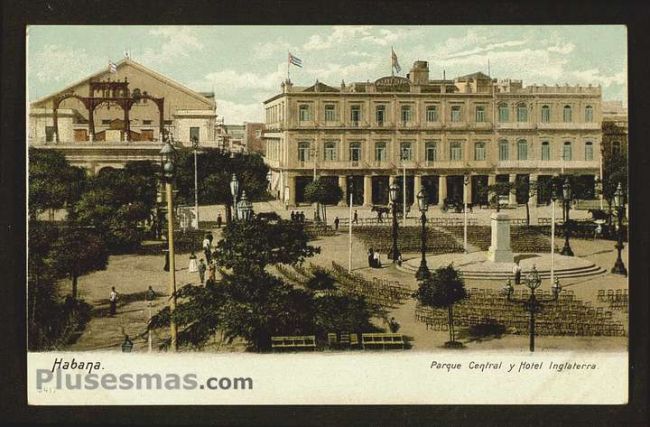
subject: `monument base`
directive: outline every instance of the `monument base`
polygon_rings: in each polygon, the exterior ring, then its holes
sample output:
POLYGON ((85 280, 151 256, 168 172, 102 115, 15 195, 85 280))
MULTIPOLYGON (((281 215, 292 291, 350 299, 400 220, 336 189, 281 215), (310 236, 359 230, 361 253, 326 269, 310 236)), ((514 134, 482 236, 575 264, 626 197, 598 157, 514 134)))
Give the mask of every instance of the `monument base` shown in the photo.
POLYGON ((511 250, 503 250, 493 249, 491 246, 488 251, 487 257, 489 261, 493 262, 506 263, 514 263, 514 256, 511 250))

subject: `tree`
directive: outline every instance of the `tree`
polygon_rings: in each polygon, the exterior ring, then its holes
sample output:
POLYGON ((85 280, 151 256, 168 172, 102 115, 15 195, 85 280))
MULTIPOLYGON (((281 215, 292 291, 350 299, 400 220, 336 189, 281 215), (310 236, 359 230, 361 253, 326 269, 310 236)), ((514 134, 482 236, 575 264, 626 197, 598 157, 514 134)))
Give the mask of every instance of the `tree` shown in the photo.
POLYGON ((155 166, 149 162, 139 162, 134 164, 127 164, 124 170, 116 170, 102 174, 89 180, 86 190, 70 211, 69 217, 80 224, 92 227, 99 232, 110 250, 115 251, 132 250, 138 247, 144 236, 141 224, 151 219, 156 199, 156 184, 155 166))
POLYGON ((304 194, 305 200, 311 203, 318 203, 317 209, 322 206, 322 213, 324 221, 327 222, 326 209, 326 204, 334 205, 343 199, 343 192, 336 182, 319 178, 316 180, 306 185, 304 194))
MULTIPOLYGON (((269 170, 262 157, 258 154, 231 154, 222 150, 210 148, 203 148, 197 155, 198 199, 203 204, 223 204, 227 206, 226 221, 230 223, 230 214, 233 200, 230 191, 230 183, 233 173, 236 173, 240 182, 240 188, 244 189, 249 200, 253 201, 264 200, 267 194, 268 183, 267 176, 269 170)), ((194 204, 194 156, 192 148, 177 151, 175 184, 178 191, 177 202, 187 204, 194 204)))
POLYGON ((226 268, 230 268, 236 273, 241 273, 245 274, 252 270, 263 270, 267 265, 280 263, 289 264, 299 262, 320 252, 319 248, 308 245, 309 238, 302 224, 288 221, 280 221, 273 223, 254 219, 250 221, 239 221, 229 223, 223 230, 223 239, 217 243, 217 261, 226 268))
POLYGON ((66 228, 59 233, 59 237, 51 246, 48 256, 51 267, 62 276, 69 276, 72 282, 71 293, 72 300, 76 302, 78 294, 77 289, 77 285, 78 277, 91 272, 105 269, 108 262, 108 253, 105 244, 99 235, 95 232, 87 228, 66 228))
POLYGON ((441 267, 435 270, 429 278, 420 282, 419 289, 413 295, 422 305, 434 308, 448 308, 449 330, 450 341, 445 343, 445 347, 459 347, 463 345, 455 341, 455 337, 453 319, 453 307, 455 303, 468 297, 465 288, 464 281, 457 270, 451 265, 445 267, 441 267))
POLYGON ((70 166, 64 155, 58 151, 52 150, 29 148, 29 214, 31 219, 36 219, 40 213, 49 210, 61 209, 67 205, 71 205, 78 200, 85 186, 86 176, 83 169, 70 166))

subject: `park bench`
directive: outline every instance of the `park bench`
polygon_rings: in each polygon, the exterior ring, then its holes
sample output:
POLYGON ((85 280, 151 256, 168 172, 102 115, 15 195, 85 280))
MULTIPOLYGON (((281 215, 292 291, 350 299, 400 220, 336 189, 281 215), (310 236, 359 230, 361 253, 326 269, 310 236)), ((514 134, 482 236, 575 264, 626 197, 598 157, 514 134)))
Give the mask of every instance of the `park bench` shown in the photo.
POLYGON ((316 341, 315 336, 272 336, 271 339, 272 345, 272 349, 277 351, 280 350, 288 350, 292 351, 305 350, 314 350, 316 347, 316 341))
POLYGON ((362 345, 364 349, 380 348, 384 349, 389 348, 405 348, 405 343, 404 338, 402 334, 390 333, 362 333, 362 345))

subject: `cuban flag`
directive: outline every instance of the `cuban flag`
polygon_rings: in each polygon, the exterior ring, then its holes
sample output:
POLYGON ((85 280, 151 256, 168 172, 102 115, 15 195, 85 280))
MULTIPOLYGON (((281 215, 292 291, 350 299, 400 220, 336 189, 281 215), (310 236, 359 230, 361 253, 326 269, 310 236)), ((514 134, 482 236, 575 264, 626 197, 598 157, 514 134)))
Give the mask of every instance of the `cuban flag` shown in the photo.
POLYGON ((288 60, 289 64, 293 64, 294 65, 302 68, 302 60, 294 56, 289 52, 288 55, 288 60))
POLYGON ((117 68, 116 64, 111 61, 109 61, 109 72, 111 73, 115 73, 117 72, 117 68))
POLYGON ((394 72, 398 73, 401 71, 401 68, 399 64, 397 56, 393 48, 391 48, 391 52, 392 52, 391 56, 392 64, 392 68, 396 71, 394 72))

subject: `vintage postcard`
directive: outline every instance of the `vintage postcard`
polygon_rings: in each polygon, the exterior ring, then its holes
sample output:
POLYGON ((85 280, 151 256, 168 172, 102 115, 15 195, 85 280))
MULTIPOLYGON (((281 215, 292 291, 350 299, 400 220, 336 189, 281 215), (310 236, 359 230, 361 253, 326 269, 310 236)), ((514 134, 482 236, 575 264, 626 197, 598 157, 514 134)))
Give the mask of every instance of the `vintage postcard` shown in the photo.
POLYGON ((625 404, 628 400, 628 163, 627 34, 625 26, 34 26, 27 27, 28 273, 27 277, 28 397, 30 405, 292 404, 625 404))

